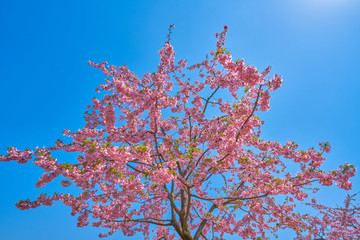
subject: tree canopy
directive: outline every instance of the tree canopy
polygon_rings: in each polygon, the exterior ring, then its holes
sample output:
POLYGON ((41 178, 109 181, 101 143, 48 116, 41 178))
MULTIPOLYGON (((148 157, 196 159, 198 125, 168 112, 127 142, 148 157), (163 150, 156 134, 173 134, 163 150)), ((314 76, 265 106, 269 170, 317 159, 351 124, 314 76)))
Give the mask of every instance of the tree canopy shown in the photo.
POLYGON ((23 164, 30 160, 45 171, 35 186, 42 187, 60 176, 62 186, 67 187, 73 184, 82 190, 77 196, 66 193, 42 194, 35 200, 19 201, 16 205, 20 210, 52 205, 54 201, 61 201, 72 209, 71 215, 78 217, 78 227, 90 225, 110 229, 98 236, 105 237, 120 230, 126 237, 142 231, 144 238, 197 240, 202 239, 224 239, 227 233, 243 239, 269 239, 281 229, 291 229, 296 233, 297 239, 355 239, 360 237, 359 222, 359 207, 353 203, 355 195, 348 195, 343 207, 332 208, 317 203, 316 198, 317 187, 334 185, 347 191, 353 187, 349 179, 355 175, 356 167, 347 163, 340 165, 338 169, 325 171, 322 166, 331 147, 328 142, 319 142, 319 149, 298 150, 298 144, 290 141, 283 143, 261 139, 261 127, 264 123, 256 113, 269 111, 271 93, 280 87, 283 81, 280 75, 269 76, 270 66, 259 72, 256 67, 247 65, 244 60, 234 60, 225 46, 226 25, 222 32, 217 34, 216 50, 210 52, 202 62, 188 66, 186 59, 175 62, 175 53, 170 42, 171 25, 168 39, 160 51, 160 62, 156 71, 139 77, 125 66, 114 66, 104 62, 100 64, 89 62, 91 66, 101 69, 107 77, 97 91, 102 93, 100 97, 92 99, 92 104, 85 113, 86 125, 77 131, 64 130, 64 134, 70 141, 57 140, 54 146, 21 151, 11 146, 6 155, 0 157, 0 161, 15 160, 23 164), (77 152, 76 162, 64 163, 52 156, 53 151, 77 152), (312 209, 314 215, 300 212, 296 204, 302 203, 312 209))

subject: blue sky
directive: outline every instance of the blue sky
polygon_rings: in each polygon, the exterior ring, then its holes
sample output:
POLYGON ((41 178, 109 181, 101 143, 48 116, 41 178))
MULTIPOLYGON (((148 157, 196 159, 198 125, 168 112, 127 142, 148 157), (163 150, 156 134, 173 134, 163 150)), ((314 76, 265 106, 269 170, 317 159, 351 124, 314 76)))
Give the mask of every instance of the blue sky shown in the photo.
MULTIPOLYGON (((348 162, 359 166, 359 98, 360 80, 358 72, 360 68, 360 2, 355 0, 275 0, 241 1, 237 0, 175 1, 171 0, 89 1, 1 1, 0 11, 1 30, 0 47, 1 94, 0 99, 0 154, 5 154, 7 146, 15 146, 21 149, 52 145, 65 129, 76 130, 84 125, 83 113, 95 94, 94 90, 104 78, 100 71, 87 65, 87 61, 101 62, 105 60, 114 65, 128 64, 129 68, 140 75, 155 71, 159 57, 158 52, 165 40, 169 24, 176 24, 171 40, 179 59, 188 59, 191 64, 202 60, 207 53, 215 48, 215 33, 222 30, 223 25, 229 26, 226 45, 235 59, 244 58, 248 64, 257 66, 260 70, 271 64, 273 74, 277 73, 284 76, 284 85, 272 95, 270 111, 261 115, 267 124, 263 128, 263 138, 274 140, 284 143, 289 139, 296 142, 304 149, 317 145, 319 141, 329 141, 333 147, 324 168, 336 168, 340 163, 348 162)), ((14 162, 0 163, 0 239, 9 240, 32 239, 36 240, 79 239, 97 239, 98 229, 89 227, 76 229, 76 219, 70 216, 70 210, 57 203, 54 207, 44 207, 28 211, 19 211, 14 204, 21 199, 34 198, 43 192, 59 189, 56 182, 43 189, 38 189, 33 185, 43 172, 32 164, 20 165, 14 162)), ((321 190, 318 198, 335 206, 340 203, 346 193, 333 188, 321 190)), ((353 178, 355 192, 360 191, 360 176, 353 178)), ((120 239, 120 233, 107 239, 120 239)))

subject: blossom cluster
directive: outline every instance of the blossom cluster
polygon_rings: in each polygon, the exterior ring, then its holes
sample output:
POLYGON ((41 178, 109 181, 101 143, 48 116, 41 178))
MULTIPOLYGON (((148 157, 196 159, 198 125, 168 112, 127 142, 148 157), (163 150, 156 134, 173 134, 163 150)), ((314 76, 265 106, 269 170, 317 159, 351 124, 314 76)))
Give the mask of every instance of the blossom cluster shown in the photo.
POLYGON ((159 52, 160 62, 155 72, 147 73, 140 77, 130 71, 126 65, 118 67, 104 62, 100 64, 89 62, 90 65, 103 71, 106 77, 104 84, 100 84, 98 92, 103 91, 102 97, 94 98, 85 113, 86 125, 77 131, 64 130, 64 136, 71 139, 70 144, 58 139, 53 147, 21 151, 11 147, 5 156, 0 156, 0 161, 14 160, 24 164, 30 160, 45 171, 35 186, 42 187, 59 177, 61 186, 68 189, 76 187, 82 190, 77 197, 66 193, 49 195, 43 194, 33 201, 29 200, 21 201, 16 205, 20 210, 52 205, 54 201, 61 201, 72 209, 71 215, 78 216, 78 227, 90 225, 110 229, 98 236, 105 237, 120 231, 127 237, 141 231, 145 237, 154 236, 158 239, 182 239, 191 240, 216 238, 224 240, 225 234, 231 234, 243 239, 270 239, 269 234, 275 234, 281 229, 287 228, 294 231, 299 239, 310 239, 320 236, 333 238, 350 236, 346 231, 354 235, 358 234, 358 208, 336 209, 317 204, 311 196, 316 192, 315 186, 335 186, 347 190, 353 186, 349 179, 356 174, 356 168, 349 164, 340 165, 338 169, 326 171, 321 168, 326 159, 324 155, 332 150, 330 144, 321 142, 320 149, 299 150, 297 144, 291 141, 282 144, 276 141, 269 141, 261 138, 261 127, 264 123, 256 113, 270 110, 270 94, 281 86, 283 77, 279 75, 269 76, 271 68, 267 67, 260 73, 256 67, 247 65, 244 60, 234 60, 225 46, 225 38, 228 28, 224 27, 223 32, 217 34, 216 49, 202 62, 187 67, 187 60, 175 61, 175 53, 172 45, 167 41, 159 52), (52 156, 53 152, 61 150, 77 154, 76 163, 64 163, 52 156), (296 204, 304 202, 321 212, 322 218, 298 213, 296 204), (280 204, 278 196, 283 196, 286 200, 280 204), (298 168, 289 168, 289 161, 298 168))

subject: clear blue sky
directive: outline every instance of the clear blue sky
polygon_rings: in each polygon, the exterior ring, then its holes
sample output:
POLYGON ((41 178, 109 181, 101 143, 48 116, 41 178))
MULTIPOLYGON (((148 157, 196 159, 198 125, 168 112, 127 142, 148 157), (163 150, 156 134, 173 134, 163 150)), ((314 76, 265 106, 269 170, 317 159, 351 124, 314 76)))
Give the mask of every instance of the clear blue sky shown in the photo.
MULTIPOLYGON (((0 73, 1 88, 0 101, 0 154, 5 154, 7 146, 15 146, 21 149, 52 145, 65 128, 76 130, 84 125, 83 113, 95 94, 94 90, 104 78, 100 71, 87 65, 87 61, 101 62, 105 60, 114 65, 128 64, 129 68, 139 74, 155 70, 159 57, 157 52, 163 45, 169 24, 176 24, 172 40, 178 59, 188 59, 190 63, 196 63, 215 47, 215 33, 221 31, 223 25, 228 25, 229 29, 226 46, 236 58, 245 58, 247 63, 262 69, 268 65, 273 67, 272 74, 277 73, 284 76, 284 84, 272 97, 270 111, 262 115, 266 123, 263 129, 263 138, 285 143, 288 139, 295 141, 304 149, 316 145, 320 141, 330 141, 334 150, 329 154, 326 169, 335 168, 346 161, 360 167, 359 140, 360 129, 359 125, 360 55, 360 2, 356 0, 260 0, 256 1, 244 0, 163 1, 129 0, 78 1, 74 0, 50 1, 1 1, 0 11, 0 73)), ((70 216, 70 209, 59 204, 27 211, 19 211, 14 204, 21 199, 34 198, 43 192, 61 191, 57 181, 42 189, 38 189, 33 186, 42 173, 41 169, 31 164, 22 165, 12 162, 0 164, 0 240, 18 240, 97 239, 98 229, 90 227, 76 229, 76 219, 70 216)), ((345 192, 329 188, 320 192, 319 199, 335 206, 342 200, 345 192)), ((355 177, 353 193, 360 190, 360 177, 355 177)), ((119 233, 107 239, 123 239, 119 233)))

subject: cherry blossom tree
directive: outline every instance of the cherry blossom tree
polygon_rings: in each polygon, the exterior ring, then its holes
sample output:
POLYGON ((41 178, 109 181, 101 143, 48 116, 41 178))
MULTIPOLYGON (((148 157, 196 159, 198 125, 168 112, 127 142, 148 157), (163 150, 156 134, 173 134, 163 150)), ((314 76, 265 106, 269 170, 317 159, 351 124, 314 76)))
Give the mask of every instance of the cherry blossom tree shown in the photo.
POLYGON ((345 207, 331 208, 318 204, 315 199, 317 187, 334 185, 347 191, 353 186, 348 180, 355 175, 356 167, 345 163, 335 170, 325 171, 321 169, 325 159, 324 154, 330 151, 330 143, 320 143, 319 149, 298 150, 298 145, 290 141, 284 144, 274 141, 268 141, 261 138, 261 127, 264 123, 256 113, 270 110, 269 100, 272 92, 282 85, 282 77, 276 74, 269 78, 270 66, 260 73, 255 66, 248 66, 244 60, 233 60, 231 54, 225 47, 226 26, 217 36, 216 50, 210 52, 204 61, 187 67, 187 60, 175 61, 175 51, 168 40, 160 51, 160 61, 157 71, 138 77, 125 66, 114 66, 104 62, 100 64, 89 62, 92 67, 99 68, 107 76, 105 83, 100 85, 101 97, 92 99, 93 103, 85 113, 86 125, 77 131, 64 130, 67 141, 57 140, 53 146, 21 151, 13 147, 9 148, 7 155, 0 156, 1 161, 15 160, 22 164, 31 161, 46 171, 35 185, 40 188, 57 178, 61 178, 61 185, 66 188, 72 184, 81 189, 81 193, 75 196, 68 193, 42 194, 35 200, 19 201, 16 205, 20 210, 53 205, 54 201, 60 201, 72 209, 71 215, 78 217, 78 227, 90 225, 109 229, 99 237, 105 237, 119 231, 127 237, 139 232, 143 233, 144 238, 197 240, 202 239, 223 239, 227 234, 234 235, 241 239, 271 239, 280 228, 294 230, 298 239, 359 239, 359 207, 352 204, 354 196, 346 198, 345 207), (76 162, 64 163, 54 157, 53 153, 60 150, 77 153, 76 162), (316 213, 312 215, 299 212, 296 203, 306 204, 316 213))

